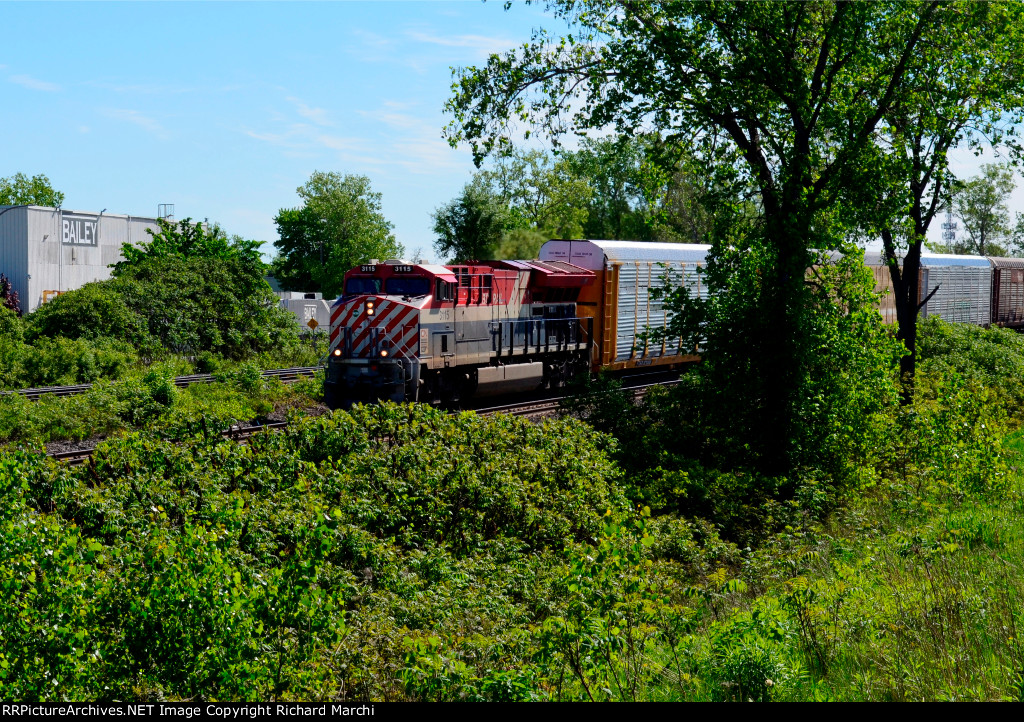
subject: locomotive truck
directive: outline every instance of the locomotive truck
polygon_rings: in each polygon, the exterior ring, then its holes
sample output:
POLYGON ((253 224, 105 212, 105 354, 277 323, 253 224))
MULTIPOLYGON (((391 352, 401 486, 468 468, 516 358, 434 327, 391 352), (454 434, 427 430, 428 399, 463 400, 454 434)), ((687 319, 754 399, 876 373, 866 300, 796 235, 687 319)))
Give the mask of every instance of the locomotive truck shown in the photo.
POLYGON ((676 368, 699 358, 682 350, 680 340, 648 341, 644 331, 665 326, 666 316, 659 303, 651 299, 649 291, 667 282, 684 282, 699 295, 706 295, 697 272, 709 248, 703 245, 555 239, 543 245, 538 260, 492 261, 455 265, 411 264, 398 261, 372 262, 353 269, 345 275, 343 293, 331 308, 330 341, 325 378, 325 400, 333 408, 374 400, 450 402, 456 399, 560 387, 578 373, 651 367, 676 368))

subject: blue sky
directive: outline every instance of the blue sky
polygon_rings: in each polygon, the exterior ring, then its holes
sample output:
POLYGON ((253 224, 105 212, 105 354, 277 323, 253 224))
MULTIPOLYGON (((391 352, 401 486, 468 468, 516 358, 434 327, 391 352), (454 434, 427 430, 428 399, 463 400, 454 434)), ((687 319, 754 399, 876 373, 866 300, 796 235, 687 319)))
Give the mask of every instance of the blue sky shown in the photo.
POLYGON ((158 203, 175 203, 176 217, 208 218, 245 237, 271 242, 277 234, 272 220, 278 209, 299 204, 295 190, 316 170, 367 175, 382 197, 383 210, 406 249, 433 253, 430 212, 456 195, 474 170, 468 149, 451 149, 440 135, 447 118, 441 111, 452 86, 451 67, 479 64, 490 54, 527 41, 534 25, 553 24, 538 7, 517 6, 505 13, 501 2, 412 2, 0 3, 0 89, 2 93, 0 175, 45 173, 66 196, 65 208, 155 216, 158 203))
MULTIPOLYGON (((209 218, 233 233, 268 242, 277 237, 273 219, 279 208, 298 205, 296 190, 316 170, 368 175, 407 253, 419 249, 432 258, 431 211, 457 195, 474 170, 468 149, 451 149, 440 135, 447 118, 441 110, 450 93, 451 67, 480 64, 488 55, 527 41, 534 26, 558 27, 541 6, 516 5, 506 13, 501 2, 434 0, 376 2, 80 2, 0 3, 0 138, 0 175, 45 173, 66 196, 65 208, 153 216, 159 203, 175 203, 177 217, 209 218)), ((968 153, 957 153, 953 167, 964 177, 977 173, 979 161, 968 153)), ((1013 194, 1012 210, 1024 210, 1024 186, 1013 194)))

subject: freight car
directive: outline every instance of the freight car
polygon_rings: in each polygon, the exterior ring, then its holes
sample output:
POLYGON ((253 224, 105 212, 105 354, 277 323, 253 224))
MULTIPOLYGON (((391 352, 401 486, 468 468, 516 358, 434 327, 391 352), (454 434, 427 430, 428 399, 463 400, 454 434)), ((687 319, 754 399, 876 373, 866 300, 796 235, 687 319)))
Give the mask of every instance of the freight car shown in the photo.
MULTIPOLYGON (((919 274, 920 317, 937 316, 947 321, 986 326, 994 325, 1012 328, 1024 328, 1024 259, 928 253, 922 253, 919 274)), ((878 252, 865 253, 865 263, 873 271, 877 292, 891 291, 891 277, 878 252)), ((886 322, 896 323, 895 305, 891 292, 882 296, 880 309, 886 322)))
POLYGON ((696 269, 705 262, 707 245, 556 240, 542 246, 539 260, 497 261, 445 266, 388 261, 360 266, 346 273, 342 296, 331 307, 329 352, 325 377, 325 399, 331 407, 346 406, 356 401, 379 399, 448 402, 454 399, 559 387, 578 373, 603 369, 618 371, 650 367, 675 368, 699 358, 683 352, 680 341, 647 342, 644 330, 665 326, 666 314, 648 292, 664 283, 666 270, 706 297, 696 269))

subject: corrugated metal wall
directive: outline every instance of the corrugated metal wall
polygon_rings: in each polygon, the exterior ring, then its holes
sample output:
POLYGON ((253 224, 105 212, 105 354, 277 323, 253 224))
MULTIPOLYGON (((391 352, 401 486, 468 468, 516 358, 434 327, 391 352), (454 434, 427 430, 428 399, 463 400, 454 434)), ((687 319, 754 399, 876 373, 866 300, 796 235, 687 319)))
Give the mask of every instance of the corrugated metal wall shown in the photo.
POLYGON ((320 299, 280 299, 280 305, 294 314, 297 322, 300 326, 302 331, 310 331, 309 320, 314 318, 317 322, 316 332, 330 332, 330 309, 332 301, 320 299))
POLYGON ((146 229, 158 230, 155 219, 62 210, 33 206, 12 209, 0 216, 0 269, 10 277, 21 298, 23 311, 30 313, 55 293, 79 288, 89 282, 111 278, 111 265, 121 260, 121 246, 125 243, 138 244, 149 240, 146 229))
POLYGON ((20 240, 27 236, 27 228, 28 208, 22 207, 0 206, 0 273, 4 274, 12 283, 13 290, 18 292, 23 310, 27 310, 28 284, 28 257, 26 244, 20 240))
POLYGON ((921 298, 925 298, 936 289, 935 293, 922 308, 920 313, 921 317, 938 316, 947 321, 985 325, 990 322, 992 269, 986 260, 986 265, 922 265, 921 298))
POLYGON ((663 288, 666 284, 666 271, 668 286, 677 286, 682 282, 688 287, 692 296, 707 298, 707 288, 698 275, 699 263, 668 262, 664 264, 648 261, 636 261, 618 264, 618 286, 615 361, 622 361, 639 356, 658 357, 665 355, 676 355, 680 353, 678 338, 656 343, 648 342, 645 349, 644 340, 636 338, 646 330, 662 329, 666 327, 667 315, 660 300, 651 299, 650 292, 651 288, 663 288))

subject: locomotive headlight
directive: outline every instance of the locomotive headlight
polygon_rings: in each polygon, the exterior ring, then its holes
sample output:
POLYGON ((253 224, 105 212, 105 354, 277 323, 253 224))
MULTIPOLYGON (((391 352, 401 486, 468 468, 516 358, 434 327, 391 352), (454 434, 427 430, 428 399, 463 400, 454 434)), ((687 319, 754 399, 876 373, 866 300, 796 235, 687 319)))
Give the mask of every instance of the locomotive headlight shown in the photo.
POLYGON ((336 348, 333 352, 333 355, 337 357, 340 356, 341 356, 342 353, 340 349, 336 348))
POLYGON ((382 349, 380 353, 381 357, 386 357, 388 356, 388 352, 386 349, 382 349))
POLYGON ((368 316, 374 315, 375 311, 375 305, 373 301, 367 301, 365 305, 365 311, 368 316))

